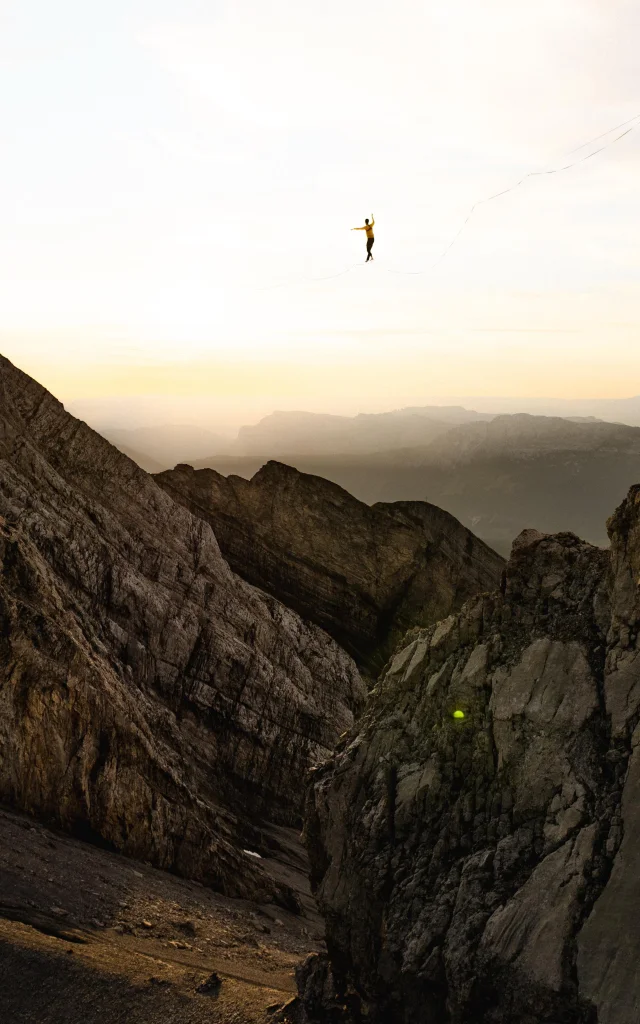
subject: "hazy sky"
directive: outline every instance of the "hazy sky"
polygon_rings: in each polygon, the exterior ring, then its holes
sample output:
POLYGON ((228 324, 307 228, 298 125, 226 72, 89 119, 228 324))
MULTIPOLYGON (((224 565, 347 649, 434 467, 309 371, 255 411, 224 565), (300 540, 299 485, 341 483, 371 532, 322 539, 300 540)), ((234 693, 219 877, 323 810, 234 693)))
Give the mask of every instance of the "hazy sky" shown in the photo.
POLYGON ((619 396, 640 392, 640 128, 599 156, 558 176, 534 179, 515 192, 480 208, 447 258, 433 272, 411 276, 388 271, 427 269, 458 229, 471 203, 512 183, 528 170, 559 166, 573 147, 640 112, 637 59, 640 36, 640 5, 630 0, 387 0, 327 0, 321 5, 291 0, 108 0, 0 0, 0 350, 64 398, 166 395, 186 409, 208 403, 232 419, 277 406, 353 411, 418 402, 426 395, 473 394, 619 396), (349 231, 373 211, 376 218, 375 263, 326 280, 363 258, 364 234, 349 231))

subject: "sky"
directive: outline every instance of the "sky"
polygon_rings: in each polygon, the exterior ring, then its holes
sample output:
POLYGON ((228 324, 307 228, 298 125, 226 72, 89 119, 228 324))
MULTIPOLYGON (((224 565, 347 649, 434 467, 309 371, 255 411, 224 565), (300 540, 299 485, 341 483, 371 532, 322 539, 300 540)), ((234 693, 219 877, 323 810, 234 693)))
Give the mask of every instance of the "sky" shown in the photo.
POLYGON ((640 129, 570 170, 537 178, 477 209, 446 257, 433 267, 476 201, 510 186, 529 171, 553 169, 594 150, 569 151, 640 112, 637 66, 640 6, 630 0, 394 0, 326 0, 321 6, 286 0, 112 0, 106 5, 77 0, 0 0, 0 351, 65 400, 149 419, 205 420, 214 427, 236 425, 280 407, 339 412, 373 411, 457 395, 620 397, 639 393, 640 129), (349 230, 374 213, 376 222, 375 262, 364 267, 364 233, 349 230))

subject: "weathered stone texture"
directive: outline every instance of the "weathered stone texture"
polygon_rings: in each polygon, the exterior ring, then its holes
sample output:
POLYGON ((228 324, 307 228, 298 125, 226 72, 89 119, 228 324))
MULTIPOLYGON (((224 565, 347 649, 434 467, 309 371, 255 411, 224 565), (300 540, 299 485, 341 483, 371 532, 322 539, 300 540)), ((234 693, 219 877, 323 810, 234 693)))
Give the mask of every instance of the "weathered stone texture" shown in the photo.
MULTIPOLYGON (((610 521, 611 551, 594 548, 569 534, 548 537, 529 530, 516 542, 501 591, 467 603, 460 613, 410 637, 372 693, 363 717, 330 761, 314 774, 306 830, 315 887, 327 925, 329 955, 338 998, 329 1012, 345 997, 357 1001, 369 1022, 388 1024, 634 1024, 640 1017, 640 687, 638 628, 640 621, 640 488, 635 488, 610 521)), ((313 966, 306 971, 304 990, 312 991, 313 966)), ((328 968, 319 961, 316 969, 326 978, 328 968)), ((321 1020, 310 1003, 308 1018, 321 1020)))
POLYGON ((378 503, 369 507, 335 484, 273 461, 269 462, 249 481, 237 476, 225 477, 210 469, 196 470, 184 464, 155 477, 169 494, 212 525, 224 554, 236 572, 328 631, 371 674, 376 675, 409 628, 427 626, 461 607, 468 598, 498 586, 505 561, 446 512, 426 502, 378 503))
POLYGON ((298 821, 303 797, 300 780, 309 764, 326 756, 361 704, 366 690, 352 661, 325 633, 234 575, 222 557, 211 528, 177 504, 138 467, 65 410, 49 393, 0 357, 0 799, 85 836, 235 894, 269 895, 275 887, 255 860, 241 851, 260 842, 260 820, 298 821))

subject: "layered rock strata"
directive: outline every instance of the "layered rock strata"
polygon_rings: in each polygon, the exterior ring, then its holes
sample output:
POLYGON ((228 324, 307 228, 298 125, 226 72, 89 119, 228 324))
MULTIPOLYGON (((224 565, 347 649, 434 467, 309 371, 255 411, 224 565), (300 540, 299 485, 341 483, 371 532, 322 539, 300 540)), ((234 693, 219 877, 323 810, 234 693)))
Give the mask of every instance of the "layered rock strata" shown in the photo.
POLYGON ((355 1006, 373 1024, 634 1024, 640 1011, 640 655, 640 487, 635 487, 610 521, 611 552, 592 547, 569 533, 547 537, 529 530, 516 541, 500 592, 468 602, 460 613, 410 636, 373 692, 363 718, 332 759, 314 774, 306 830, 315 887, 326 922, 330 962, 310 964, 300 981, 309 1019, 341 1019, 343 1005, 355 1006))
POLYGON ((180 465, 155 477, 173 498, 212 525, 224 554, 235 571, 325 629, 372 674, 376 674, 407 630, 417 625, 424 627, 458 609, 469 597, 497 587, 505 561, 446 512, 425 502, 401 502, 367 506, 334 483, 271 461, 250 480, 180 465))
POLYGON ((268 895, 275 888, 256 860, 242 852, 260 843, 260 819, 289 823, 299 820, 302 796, 299 780, 309 764, 326 756, 361 704, 366 690, 352 661, 324 632, 232 574, 209 526, 174 502, 149 476, 81 422, 35 382, 0 357, 0 799, 60 826, 236 895, 268 895))

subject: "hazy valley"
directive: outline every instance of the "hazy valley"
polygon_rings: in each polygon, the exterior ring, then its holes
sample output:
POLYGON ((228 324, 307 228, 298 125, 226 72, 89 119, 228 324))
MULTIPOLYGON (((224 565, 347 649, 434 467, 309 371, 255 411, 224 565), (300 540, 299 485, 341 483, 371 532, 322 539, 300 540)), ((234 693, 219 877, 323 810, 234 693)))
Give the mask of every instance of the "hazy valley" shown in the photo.
POLYGON ((178 462, 250 479, 267 461, 274 460, 337 483, 363 502, 427 501, 449 512, 506 558, 514 538, 525 527, 548 532, 571 530, 595 544, 607 545, 605 519, 640 475, 640 427, 585 418, 568 419, 528 414, 481 414, 458 407, 429 407, 352 418, 292 413, 276 413, 252 427, 242 428, 235 443, 219 444, 219 453, 202 458, 195 455, 207 442, 207 433, 177 431, 173 448, 162 447, 169 428, 160 431, 148 454, 132 449, 142 441, 137 431, 127 432, 125 451, 150 473, 171 468, 178 462), (185 453, 174 462, 169 456, 178 451, 185 453))
MULTIPOLYGON (((640 999, 637 977, 638 789, 640 494, 634 486, 608 522, 610 549, 588 543, 566 527, 591 522, 639 458, 640 430, 631 426, 520 415, 485 418, 449 411, 459 422, 436 425, 415 411, 391 425, 393 439, 429 431, 429 443, 371 454, 301 455, 296 461, 359 476, 371 505, 329 480, 271 459, 249 480, 183 464, 151 477, 6 360, 0 361, 0 701, 0 958, 17 983, 0 990, 0 1008, 7 1020, 265 1023, 374 1024, 633 1024, 640 999), (521 516, 534 526, 518 535, 508 562, 447 510, 418 499, 380 501, 389 489, 412 480, 438 482, 462 503, 484 499, 487 521, 503 539, 521 516), (555 516, 564 532, 546 533, 555 516)), ((354 429, 380 442, 394 416, 354 429)))

